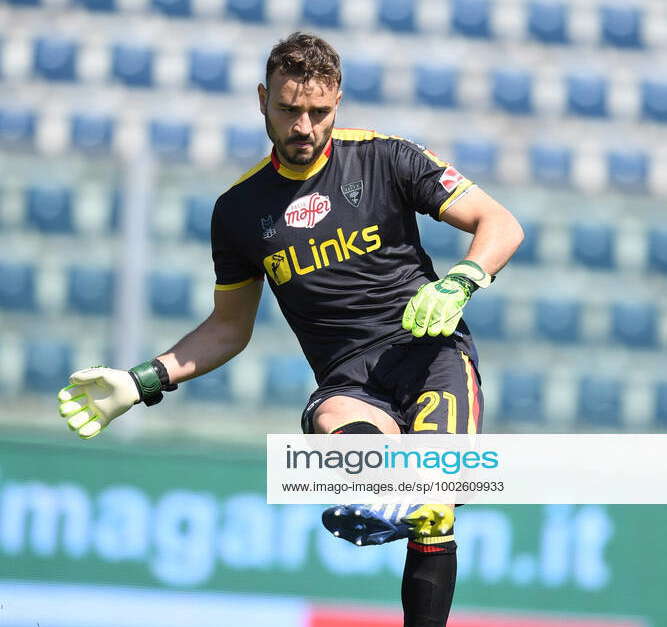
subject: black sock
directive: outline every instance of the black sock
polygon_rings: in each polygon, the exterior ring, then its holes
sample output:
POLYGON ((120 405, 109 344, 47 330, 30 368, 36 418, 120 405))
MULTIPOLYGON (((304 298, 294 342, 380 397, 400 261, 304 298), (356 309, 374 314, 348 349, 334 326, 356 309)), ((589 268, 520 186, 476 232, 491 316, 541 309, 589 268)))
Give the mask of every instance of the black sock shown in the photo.
POLYGON ((448 618, 453 598, 457 569, 456 546, 454 540, 438 545, 419 545, 411 542, 408 548, 403 576, 401 593, 404 613, 404 627, 445 627, 448 618))
POLYGON ((381 434, 382 432, 375 425, 370 422, 362 420, 350 422, 336 428, 331 434, 381 434))

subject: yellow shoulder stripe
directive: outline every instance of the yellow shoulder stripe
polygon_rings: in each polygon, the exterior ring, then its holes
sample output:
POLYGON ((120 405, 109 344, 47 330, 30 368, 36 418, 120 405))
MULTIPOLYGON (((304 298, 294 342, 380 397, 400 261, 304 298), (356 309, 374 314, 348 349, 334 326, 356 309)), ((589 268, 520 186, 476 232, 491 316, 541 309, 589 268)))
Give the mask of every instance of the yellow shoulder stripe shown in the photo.
POLYGON ((271 160, 270 156, 268 156, 262 160, 246 172, 231 185, 231 188, 241 183, 249 178, 255 174, 267 165, 271 160))
POLYGON ((439 217, 441 218, 443 214, 451 204, 465 192, 475 185, 471 180, 464 179, 457 187, 452 195, 447 198, 444 202, 439 209, 439 217))
POLYGON ((261 277, 253 277, 236 283, 226 284, 215 284, 215 291, 230 291, 238 289, 246 286, 256 281, 261 279, 261 277))
POLYGON ((345 129, 347 128, 339 129, 335 128, 332 132, 332 136, 334 139, 338 139, 346 141, 369 141, 376 138, 387 139, 390 137, 372 130, 360 129, 345 129))

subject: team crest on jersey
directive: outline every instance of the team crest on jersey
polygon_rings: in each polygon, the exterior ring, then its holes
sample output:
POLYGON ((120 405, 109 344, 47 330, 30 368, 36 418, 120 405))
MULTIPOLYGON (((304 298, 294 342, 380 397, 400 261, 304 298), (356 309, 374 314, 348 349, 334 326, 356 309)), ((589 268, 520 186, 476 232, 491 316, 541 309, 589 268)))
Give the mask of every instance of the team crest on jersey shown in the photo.
POLYGON ((276 231, 273 220, 272 215, 268 215, 260 218, 260 222, 262 230, 262 239, 269 239, 275 235, 276 235, 276 231))
POLYGON ((289 281, 292 277, 292 273, 285 251, 282 250, 266 257, 263 261, 264 268, 278 286, 289 281))
POLYGON ((312 228, 319 222, 326 217, 331 210, 331 204, 328 196, 324 196, 314 191, 314 193, 299 198, 293 201, 287 208, 284 214, 286 225, 297 228, 312 228))
POLYGON ((452 193, 458 185, 464 178, 454 167, 448 166, 444 171, 439 180, 440 183, 448 193, 452 193))
POLYGON ((341 191, 346 199, 353 207, 357 208, 361 201, 363 194, 363 180, 359 180, 354 182, 348 183, 341 185, 341 191))

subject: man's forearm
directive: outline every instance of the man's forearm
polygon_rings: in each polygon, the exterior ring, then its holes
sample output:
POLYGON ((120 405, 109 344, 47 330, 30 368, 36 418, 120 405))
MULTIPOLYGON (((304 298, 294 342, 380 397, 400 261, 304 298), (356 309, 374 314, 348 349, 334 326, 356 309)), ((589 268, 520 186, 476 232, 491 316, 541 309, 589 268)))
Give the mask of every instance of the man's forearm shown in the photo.
POLYGON ((505 266, 521 243, 523 239, 523 231, 517 220, 508 212, 498 213, 494 213, 478 221, 470 248, 465 258, 475 261, 489 274, 494 275, 505 266))

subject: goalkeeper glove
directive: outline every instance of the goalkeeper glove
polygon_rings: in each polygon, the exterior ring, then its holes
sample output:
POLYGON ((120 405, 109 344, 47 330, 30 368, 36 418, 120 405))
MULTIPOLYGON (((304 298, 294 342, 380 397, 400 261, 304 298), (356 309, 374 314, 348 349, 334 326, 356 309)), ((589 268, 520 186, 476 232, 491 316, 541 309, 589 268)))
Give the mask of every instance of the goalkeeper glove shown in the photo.
POLYGON ((95 436, 115 418, 129 410, 133 405, 143 401, 148 406, 158 403, 163 398, 162 391, 170 391, 176 389, 177 385, 169 384, 167 370, 158 359, 146 362, 127 371, 113 369, 102 367, 95 367, 77 371, 70 376, 70 385, 61 389, 58 395, 60 415, 65 418, 70 429, 77 432, 80 437, 87 439, 95 436))
POLYGON ((463 260, 450 269, 445 277, 437 281, 422 285, 417 292, 410 300, 405 308, 402 320, 402 325, 404 329, 411 331, 414 336, 421 337, 427 333, 431 336, 443 335, 448 336, 454 332, 462 315, 463 308, 478 287, 487 288, 495 278, 488 274, 477 264, 470 260, 463 260))

